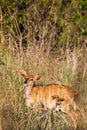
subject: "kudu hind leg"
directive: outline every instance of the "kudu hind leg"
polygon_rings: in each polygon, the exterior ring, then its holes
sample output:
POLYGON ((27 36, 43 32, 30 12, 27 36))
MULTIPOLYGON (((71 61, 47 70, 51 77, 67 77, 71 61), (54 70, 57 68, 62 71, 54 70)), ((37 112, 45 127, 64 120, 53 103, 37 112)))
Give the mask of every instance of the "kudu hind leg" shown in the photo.
POLYGON ((74 124, 75 130, 77 126, 77 115, 76 111, 72 109, 73 110, 71 110, 67 113, 71 118, 74 124))
POLYGON ((79 106, 76 102, 75 100, 74 102, 73 100, 72 105, 75 111, 79 112, 81 115, 83 119, 85 119, 85 115, 82 110, 83 109, 79 107, 79 106))
POLYGON ((70 109, 70 104, 69 103, 65 101, 65 102, 62 103, 62 112, 66 113, 72 120, 74 124, 74 128, 76 129, 77 123, 77 114, 75 110, 74 109, 70 109))

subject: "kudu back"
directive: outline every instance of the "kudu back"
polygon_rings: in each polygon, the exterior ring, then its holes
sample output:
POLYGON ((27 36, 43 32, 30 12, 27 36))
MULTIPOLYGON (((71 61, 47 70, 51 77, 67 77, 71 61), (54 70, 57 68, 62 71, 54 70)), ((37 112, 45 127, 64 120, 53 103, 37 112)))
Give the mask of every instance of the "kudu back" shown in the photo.
POLYGON ((44 105, 44 107, 52 110, 54 108, 56 111, 60 109, 63 112, 69 115, 71 118, 74 124, 74 125, 76 129, 77 115, 77 111, 76 113, 77 105, 75 99, 77 97, 78 93, 77 91, 67 86, 58 84, 52 84, 43 86, 35 85, 35 81, 40 79, 42 76, 41 74, 34 76, 31 75, 26 73, 27 72, 22 69, 19 70, 19 71, 22 76, 24 76, 25 80, 24 85, 25 83, 24 96, 26 106, 31 106, 31 103, 35 108, 38 104, 39 106, 42 102, 44 105), (58 105, 57 102, 60 101, 60 102, 58 105))

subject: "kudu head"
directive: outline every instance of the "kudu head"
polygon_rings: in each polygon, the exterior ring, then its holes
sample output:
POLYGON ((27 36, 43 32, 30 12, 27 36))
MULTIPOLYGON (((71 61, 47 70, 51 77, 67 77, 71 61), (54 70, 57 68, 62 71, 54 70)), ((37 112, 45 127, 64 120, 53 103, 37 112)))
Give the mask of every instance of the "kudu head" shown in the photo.
POLYGON ((21 75, 25 78, 24 85, 24 86, 29 87, 33 87, 35 83, 35 81, 40 79, 42 76, 43 75, 39 74, 35 76, 25 73, 27 72, 22 69, 19 70, 19 71, 21 75))

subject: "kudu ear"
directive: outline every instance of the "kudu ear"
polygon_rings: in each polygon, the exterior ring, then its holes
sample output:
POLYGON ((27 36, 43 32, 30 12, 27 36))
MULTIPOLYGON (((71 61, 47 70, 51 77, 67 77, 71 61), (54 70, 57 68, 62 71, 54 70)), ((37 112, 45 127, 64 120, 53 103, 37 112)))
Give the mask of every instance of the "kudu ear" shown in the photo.
POLYGON ((19 69, 20 74, 25 77, 27 77, 27 73, 22 69, 19 69))
POLYGON ((35 80, 39 80, 42 76, 43 75, 39 74, 35 76, 34 79, 35 80))

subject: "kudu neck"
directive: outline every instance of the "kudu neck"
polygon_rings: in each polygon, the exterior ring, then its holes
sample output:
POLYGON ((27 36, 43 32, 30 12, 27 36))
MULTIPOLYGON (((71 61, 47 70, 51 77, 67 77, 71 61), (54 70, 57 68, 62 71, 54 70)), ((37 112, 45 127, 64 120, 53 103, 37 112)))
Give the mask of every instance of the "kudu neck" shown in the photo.
POLYGON ((28 98, 32 89, 34 85, 34 83, 32 82, 28 84, 27 84, 25 88, 25 97, 28 98))

